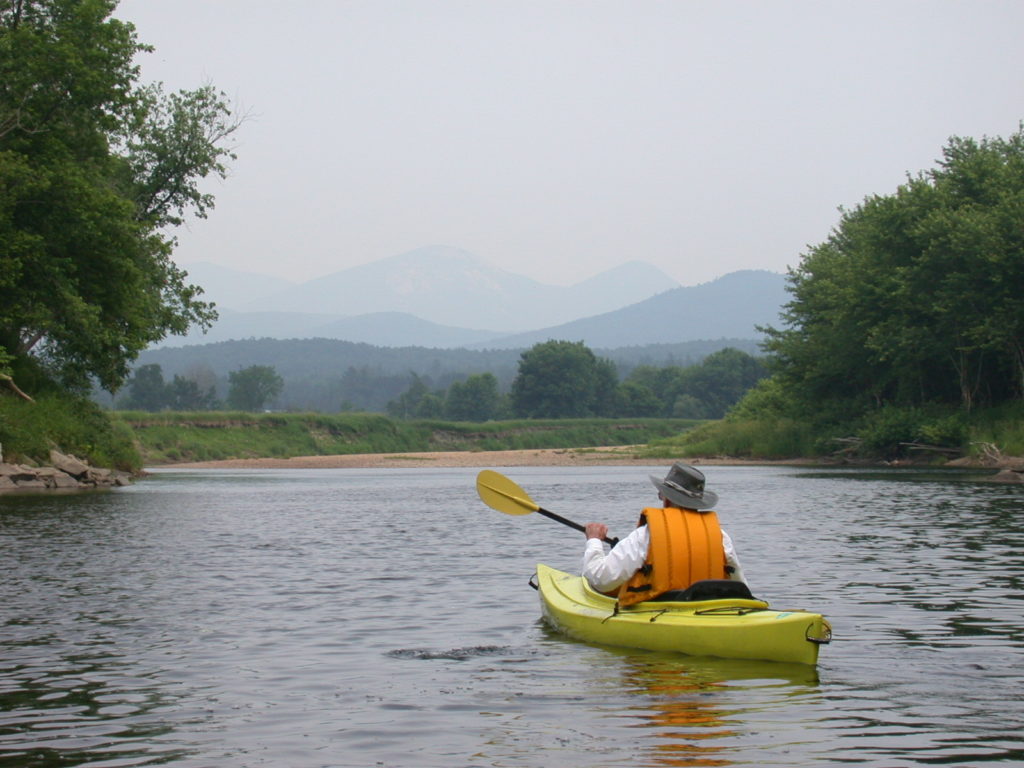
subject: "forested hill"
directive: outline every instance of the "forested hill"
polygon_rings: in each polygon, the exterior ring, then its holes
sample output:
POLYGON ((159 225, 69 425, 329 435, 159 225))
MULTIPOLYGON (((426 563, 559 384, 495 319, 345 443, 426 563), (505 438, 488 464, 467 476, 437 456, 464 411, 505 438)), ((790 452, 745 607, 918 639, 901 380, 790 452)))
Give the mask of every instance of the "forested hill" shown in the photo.
MULTIPOLYGON (((272 366, 283 379, 286 387, 277 407, 334 411, 346 400, 362 410, 381 410, 408 386, 412 373, 426 379, 432 387, 444 388, 472 373, 491 372, 506 390, 516 373, 522 349, 478 350, 414 347, 392 348, 328 339, 250 339, 145 351, 137 360, 136 368, 157 363, 168 380, 176 375, 196 380, 215 380, 223 394, 228 373, 254 365, 272 366)), ((594 350, 597 355, 614 361, 622 378, 638 365, 691 365, 728 346, 755 355, 760 353, 757 339, 719 339, 594 350)))

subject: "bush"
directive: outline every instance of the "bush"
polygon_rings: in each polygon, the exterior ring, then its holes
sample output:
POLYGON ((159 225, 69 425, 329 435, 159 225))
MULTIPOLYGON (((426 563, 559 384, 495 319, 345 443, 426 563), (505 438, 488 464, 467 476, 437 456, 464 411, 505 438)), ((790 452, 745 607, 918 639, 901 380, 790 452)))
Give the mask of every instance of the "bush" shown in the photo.
POLYGON ((950 448, 965 449, 969 438, 969 428, 967 416, 962 412, 940 407, 930 409, 922 408, 886 406, 868 415, 856 433, 863 440, 858 451, 868 456, 890 459, 906 455, 909 447, 906 443, 917 443, 950 448))
POLYGON ((113 421, 94 403, 84 398, 68 394, 49 393, 41 395, 34 403, 0 393, 0 437, 5 461, 48 464, 50 450, 54 449, 77 456, 93 466, 135 471, 141 468, 142 461, 134 441, 134 433, 128 424, 113 421))
POLYGON ((907 449, 900 443, 920 441, 922 414, 915 408, 884 407, 868 415, 863 426, 857 432, 857 436, 862 440, 859 451, 870 456, 878 456, 888 459, 896 458, 905 454, 907 449))
POLYGON ((811 455, 813 451, 813 433, 810 425, 790 419, 776 418, 743 421, 728 419, 707 423, 676 438, 652 441, 646 455, 662 458, 673 457, 723 456, 759 459, 781 459, 811 455))

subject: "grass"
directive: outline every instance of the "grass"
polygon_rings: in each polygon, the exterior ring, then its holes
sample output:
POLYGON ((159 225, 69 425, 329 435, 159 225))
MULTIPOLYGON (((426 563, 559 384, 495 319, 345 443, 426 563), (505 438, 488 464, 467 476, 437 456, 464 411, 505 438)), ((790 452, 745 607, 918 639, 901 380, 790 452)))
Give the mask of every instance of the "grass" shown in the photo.
POLYGON ((396 421, 378 414, 257 414, 234 412, 157 413, 117 412, 112 416, 132 429, 147 464, 246 458, 369 453, 413 454, 431 451, 482 451, 642 444, 687 430, 698 422, 691 420, 632 419, 628 420, 604 419, 524 420, 477 423, 432 421, 396 421))
POLYGON ((7 394, 0 394, 0 443, 3 453, 3 460, 11 463, 48 464, 51 449, 74 455, 94 466, 115 468, 127 471, 136 471, 142 467, 142 457, 135 444, 133 432, 127 424, 112 420, 97 406, 89 400, 65 394, 50 393, 39 396, 33 403, 7 394))

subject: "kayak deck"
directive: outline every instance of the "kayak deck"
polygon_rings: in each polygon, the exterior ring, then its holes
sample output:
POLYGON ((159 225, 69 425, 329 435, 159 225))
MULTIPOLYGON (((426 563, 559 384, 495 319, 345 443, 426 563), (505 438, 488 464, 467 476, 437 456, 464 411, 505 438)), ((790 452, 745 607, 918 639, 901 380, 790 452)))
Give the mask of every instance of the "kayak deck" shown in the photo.
POLYGON ((775 611, 763 600, 736 598, 683 602, 649 601, 616 610, 616 600, 593 590, 582 577, 539 564, 536 577, 544 618, 555 629, 576 639, 608 645, 649 650, 677 652, 690 655, 817 664, 819 646, 830 641, 832 628, 820 614, 803 611, 775 611))

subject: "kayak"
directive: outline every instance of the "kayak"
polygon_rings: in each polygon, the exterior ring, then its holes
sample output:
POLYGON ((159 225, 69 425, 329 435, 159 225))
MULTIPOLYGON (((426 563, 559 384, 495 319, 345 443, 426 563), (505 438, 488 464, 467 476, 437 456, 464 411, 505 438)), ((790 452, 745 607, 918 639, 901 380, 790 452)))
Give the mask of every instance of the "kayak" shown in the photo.
POLYGON ((816 664, 820 646, 831 640, 831 626, 820 614, 803 611, 779 611, 771 609, 766 601, 748 597, 731 597, 715 599, 646 601, 618 610, 616 600, 593 590, 582 577, 539 564, 532 585, 538 589, 544 618, 552 628, 572 638, 605 645, 659 651, 677 652, 687 655, 816 664))

